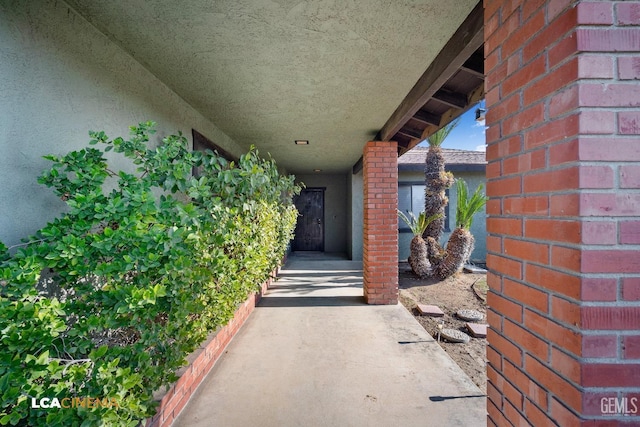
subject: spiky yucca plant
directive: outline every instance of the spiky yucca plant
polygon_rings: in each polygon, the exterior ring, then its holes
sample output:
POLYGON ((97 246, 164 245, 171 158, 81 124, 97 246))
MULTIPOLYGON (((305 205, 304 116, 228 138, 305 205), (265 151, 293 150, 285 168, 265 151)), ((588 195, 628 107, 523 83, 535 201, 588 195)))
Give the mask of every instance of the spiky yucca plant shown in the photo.
POLYGON ((420 277, 425 277, 429 275, 431 266, 427 254, 427 246, 422 236, 423 232, 431 223, 439 218, 439 214, 432 215, 427 217, 425 212, 421 212, 416 219, 412 211, 408 216, 398 209, 398 215, 410 228, 414 236, 411 241, 410 246, 410 255, 408 259, 409 264, 413 272, 420 277))
MULTIPOLYGON (((427 139, 429 146, 425 161, 425 213, 428 217, 438 214, 441 216, 429 224, 423 233, 423 239, 429 240, 428 245, 439 250, 439 242, 444 226, 444 210, 448 202, 445 192, 453 184, 454 180, 453 175, 449 172, 445 172, 445 161, 441 146, 444 141, 460 121, 456 119, 436 132, 427 139)), ((431 262, 437 262, 438 255, 441 251, 435 251, 429 250, 429 257, 431 262)))
POLYGON ((478 186, 473 194, 469 198, 467 183, 463 180, 459 178, 456 182, 457 197, 456 226, 447 243, 444 257, 436 264, 434 264, 434 272, 439 278, 443 279, 450 276, 460 270, 469 257, 473 249, 475 240, 470 231, 474 215, 484 207, 488 199, 482 192, 483 188, 482 183, 478 186))
POLYGON ((484 186, 481 183, 470 198, 468 195, 468 188, 466 182, 461 179, 456 181, 457 198, 456 227, 463 228, 469 230, 471 227, 474 215, 484 207, 488 199, 482 192, 484 186))

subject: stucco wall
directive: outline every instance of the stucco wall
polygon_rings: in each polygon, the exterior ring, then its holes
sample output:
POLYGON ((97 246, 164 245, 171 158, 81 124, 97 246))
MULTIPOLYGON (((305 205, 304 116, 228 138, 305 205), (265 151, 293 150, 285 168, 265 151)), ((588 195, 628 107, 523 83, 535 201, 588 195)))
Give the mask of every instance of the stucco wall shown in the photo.
POLYGON ((351 249, 350 256, 352 260, 362 260, 363 256, 363 221, 364 213, 363 178, 363 173, 361 170, 357 175, 350 174, 350 183, 351 197, 350 201, 351 205, 351 216, 350 220, 351 228, 349 234, 351 241, 351 249))
POLYGON ((315 175, 297 175, 296 180, 303 183, 308 187, 325 187, 325 252, 332 252, 347 253, 347 218, 348 214, 347 209, 347 178, 346 174, 319 174, 315 175))
MULTIPOLYGON (((484 208, 483 210, 474 216, 471 231, 475 238, 475 247, 470 258, 473 261, 486 261, 486 212, 484 208)), ((481 172, 454 172, 454 177, 464 179, 467 183, 470 193, 474 192, 478 185, 485 183, 485 174, 481 172)), ((409 250, 412 233, 408 231, 399 233, 399 260, 406 261, 409 255, 409 250)), ((449 191, 449 213, 450 217, 449 222, 451 230, 455 227, 455 214, 457 207, 457 195, 455 185, 449 191)), ((399 182, 424 182, 424 173, 400 172, 399 177, 399 182)), ((443 233, 440 244, 445 245, 450 235, 450 231, 443 233)))
POLYGON ((0 118, 0 240, 10 246, 38 229, 64 209, 64 204, 52 195, 51 191, 36 182, 37 176, 51 163, 41 158, 47 153, 60 154, 86 146, 89 130, 104 130, 112 137, 128 135, 128 126, 149 120, 159 122, 155 141, 180 130, 191 140, 191 127, 196 129, 226 150, 237 155, 245 151, 196 111, 131 57, 73 11, 62 1, 33 1, 0 3, 0 118))
POLYGON ((353 176, 350 172, 347 175, 347 215, 346 219, 347 223, 346 231, 347 235, 347 254, 349 259, 353 259, 353 241, 352 237, 353 229, 353 176))

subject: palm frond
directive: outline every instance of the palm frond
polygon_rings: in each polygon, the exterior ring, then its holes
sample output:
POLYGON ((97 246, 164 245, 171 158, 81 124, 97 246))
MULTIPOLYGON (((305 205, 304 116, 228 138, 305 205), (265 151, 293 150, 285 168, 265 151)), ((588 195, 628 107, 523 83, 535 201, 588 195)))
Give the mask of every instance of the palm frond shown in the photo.
POLYGON ((456 180, 457 198, 456 226, 469 230, 473 220, 473 216, 484 207, 488 199, 482 192, 483 188, 482 183, 478 186, 473 194, 469 198, 467 184, 463 179, 456 180))
POLYGON ((443 127, 433 134, 426 139, 430 147, 440 147, 445 140, 451 132, 459 123, 460 119, 458 118, 443 127))
POLYGON ((435 214, 428 217, 426 216, 425 212, 420 212, 417 218, 413 213, 414 212, 410 212, 408 217, 403 211, 397 210, 398 217, 402 219, 410 228, 414 236, 422 235, 424 231, 428 226, 432 222, 442 216, 441 214, 435 214))

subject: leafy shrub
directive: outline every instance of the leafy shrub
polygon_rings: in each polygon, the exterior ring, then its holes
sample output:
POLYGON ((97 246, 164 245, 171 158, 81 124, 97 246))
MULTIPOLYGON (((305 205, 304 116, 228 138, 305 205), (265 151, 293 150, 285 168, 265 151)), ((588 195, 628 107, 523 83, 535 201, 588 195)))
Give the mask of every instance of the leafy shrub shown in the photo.
POLYGON ((299 190, 291 176, 281 177, 273 160, 261 158, 253 148, 233 164, 211 152, 191 152, 183 135, 168 136, 157 149, 146 148, 155 123, 149 122, 131 128, 131 139, 109 139, 104 132, 90 132, 92 146, 60 157, 46 156, 54 165, 38 179, 68 204, 68 213, 46 225, 14 252, 0 244, 0 424, 57 425, 134 425, 155 413, 152 392, 177 380, 175 371, 185 364, 185 357, 205 339, 208 333, 229 321, 238 305, 266 279, 282 259, 294 229, 297 213, 290 200, 299 190), (114 405, 54 409, 32 408, 31 398, 92 397, 118 402, 114 405), (136 173, 109 170, 105 153, 112 150, 136 164, 136 173), (191 174, 198 167, 199 177, 191 174))

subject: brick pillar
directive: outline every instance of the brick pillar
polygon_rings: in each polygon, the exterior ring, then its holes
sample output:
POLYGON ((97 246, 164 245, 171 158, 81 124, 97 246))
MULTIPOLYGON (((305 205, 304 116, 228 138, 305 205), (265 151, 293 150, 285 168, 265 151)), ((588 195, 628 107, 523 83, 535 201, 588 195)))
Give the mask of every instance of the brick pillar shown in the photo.
POLYGON ((363 260, 364 295, 367 304, 398 304, 398 229, 397 208, 398 186, 397 151, 397 142, 368 142, 365 146, 363 160, 364 202, 364 227, 363 260))
POLYGON ((490 198, 487 208, 487 262, 489 269, 488 321, 491 327, 488 336, 488 417, 491 425, 569 426, 640 425, 640 210, 640 59, 640 1, 485 0, 485 57, 487 120, 487 193, 490 198))

